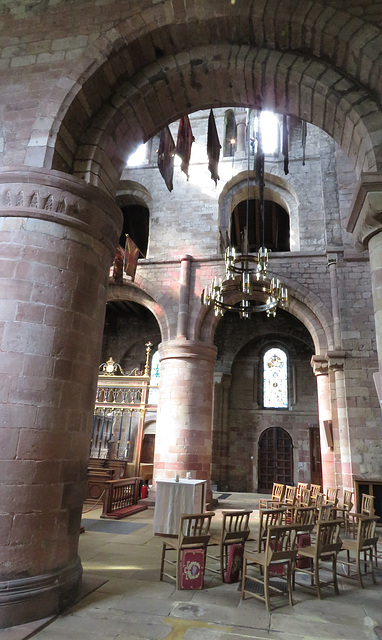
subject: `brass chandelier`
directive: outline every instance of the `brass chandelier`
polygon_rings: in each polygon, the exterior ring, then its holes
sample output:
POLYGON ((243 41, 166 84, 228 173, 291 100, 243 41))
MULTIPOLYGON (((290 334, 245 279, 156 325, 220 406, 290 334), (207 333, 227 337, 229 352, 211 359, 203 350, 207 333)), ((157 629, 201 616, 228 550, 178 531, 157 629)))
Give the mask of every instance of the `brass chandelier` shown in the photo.
MULTIPOLYGON (((217 279, 215 276, 210 286, 202 291, 202 304, 214 308, 215 316, 223 316, 227 310, 237 312, 242 319, 249 319, 253 313, 266 312, 267 317, 275 316, 277 307, 287 308, 288 304, 288 290, 277 278, 267 276, 268 258, 268 252, 264 242, 264 154, 262 146, 260 126, 253 139, 248 136, 248 164, 246 224, 243 235, 241 253, 237 253, 235 248, 229 243, 225 250, 226 279, 217 279), (259 186, 259 200, 262 223, 262 245, 256 254, 249 251, 248 233, 249 219, 249 145, 254 143, 257 139, 257 149, 255 155, 255 170, 256 182, 259 186)), ((248 117, 248 127, 250 121, 248 117)))

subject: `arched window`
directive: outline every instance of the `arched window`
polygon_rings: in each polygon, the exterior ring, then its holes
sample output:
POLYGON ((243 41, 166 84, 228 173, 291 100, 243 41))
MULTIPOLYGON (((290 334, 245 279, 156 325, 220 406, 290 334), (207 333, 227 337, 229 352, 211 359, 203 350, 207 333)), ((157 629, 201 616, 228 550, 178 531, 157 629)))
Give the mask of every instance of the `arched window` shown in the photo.
MULTIPOLYGON (((256 252, 264 242, 265 246, 270 250, 280 252, 290 251, 290 222, 288 213, 282 206, 275 202, 270 200, 265 200, 264 213, 264 231, 260 211, 259 200, 250 199, 248 203, 248 232, 249 252, 256 252)), ((247 200, 241 200, 232 212, 231 223, 231 242, 237 249, 241 250, 241 238, 246 225, 247 211, 247 200)))
POLYGON ((150 383, 150 387, 148 399, 148 404, 153 405, 158 405, 159 386, 160 372, 159 351, 157 350, 153 355, 151 363, 150 383))
POLYGON ((288 360, 286 352, 280 348, 272 347, 265 352, 263 358, 263 404, 264 408, 288 408, 288 360))
POLYGON ((124 221, 119 243, 123 248, 125 245, 126 235, 127 233, 135 243, 143 256, 146 256, 148 246, 149 232, 149 210, 145 206, 138 204, 132 204, 121 207, 124 221))

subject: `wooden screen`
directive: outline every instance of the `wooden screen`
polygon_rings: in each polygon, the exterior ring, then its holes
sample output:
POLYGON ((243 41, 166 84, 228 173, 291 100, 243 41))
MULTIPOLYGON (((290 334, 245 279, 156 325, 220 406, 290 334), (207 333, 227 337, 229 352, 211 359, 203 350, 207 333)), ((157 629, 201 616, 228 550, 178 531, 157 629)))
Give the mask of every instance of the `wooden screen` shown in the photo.
POLYGON ((258 489, 259 493, 270 493, 274 482, 289 484, 293 484, 293 445, 291 437, 283 428, 273 427, 264 431, 260 437, 258 447, 258 462, 259 476, 258 489))

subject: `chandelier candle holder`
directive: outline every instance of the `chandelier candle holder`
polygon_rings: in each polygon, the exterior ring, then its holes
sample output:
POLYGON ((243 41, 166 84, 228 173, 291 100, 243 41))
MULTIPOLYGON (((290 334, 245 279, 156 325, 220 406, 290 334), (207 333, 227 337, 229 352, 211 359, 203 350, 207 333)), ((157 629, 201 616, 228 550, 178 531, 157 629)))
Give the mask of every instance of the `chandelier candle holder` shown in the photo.
POLYGON ((214 278, 208 288, 204 289, 202 293, 202 304, 214 308, 215 316, 223 316, 227 310, 237 312, 242 319, 249 319, 253 313, 266 312, 268 317, 275 316, 277 306, 284 308, 288 307, 288 291, 278 278, 267 278, 268 252, 264 246, 260 248, 257 255, 253 254, 237 254, 234 247, 228 245, 225 254, 226 273, 227 277, 225 280, 214 278), (240 302, 236 301, 239 293, 241 298, 240 302), (256 300, 253 295, 257 294, 256 300))
MULTIPOLYGON (((268 317, 276 315, 277 306, 284 308, 288 307, 288 290, 277 277, 269 279, 267 275, 268 261, 268 251, 264 245, 265 228, 264 221, 264 155, 260 128, 258 128, 253 137, 247 135, 248 145, 247 203, 246 210, 246 224, 243 231, 242 240, 242 252, 238 254, 230 242, 225 251, 226 279, 222 280, 215 277, 209 287, 203 290, 201 298, 202 304, 214 308, 215 316, 223 316, 227 310, 239 313, 242 319, 249 319, 253 313, 266 312, 268 317), (250 146, 252 140, 256 140, 257 144, 255 160, 255 169, 256 181, 259 186, 259 198, 262 224, 262 243, 257 254, 250 253, 248 236, 249 222, 250 146)), ((250 110, 248 110, 248 116, 247 127, 250 122, 250 110)))

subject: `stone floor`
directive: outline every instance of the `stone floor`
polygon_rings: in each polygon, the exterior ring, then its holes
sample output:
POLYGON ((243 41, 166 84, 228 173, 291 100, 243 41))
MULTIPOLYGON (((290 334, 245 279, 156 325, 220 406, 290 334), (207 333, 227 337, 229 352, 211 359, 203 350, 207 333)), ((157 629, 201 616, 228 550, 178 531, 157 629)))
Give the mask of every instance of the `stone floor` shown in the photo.
MULTIPOLYGON (((378 585, 373 585, 370 577, 366 578, 365 589, 360 589, 357 582, 340 578, 340 596, 335 596, 331 588, 327 588, 321 601, 305 588, 297 587, 294 593, 295 606, 289 607, 283 597, 280 606, 268 614, 264 604, 251 598, 241 601, 238 584, 222 584, 216 576, 207 574, 204 591, 177 591, 174 584, 167 581, 159 582, 159 568, 162 539, 153 535, 153 507, 145 511, 119 522, 99 520, 100 510, 84 513, 85 533, 80 536, 80 553, 84 570, 84 596, 71 610, 60 616, 0 632, 0 640, 19 640, 33 637, 39 640, 154 640, 158 639, 179 640, 238 640, 242 639, 295 640, 337 639, 371 640, 382 639, 382 569, 377 571, 378 585), (94 527, 100 527, 103 531, 94 531, 94 527)), ((219 517, 222 509, 245 507, 253 508, 252 527, 256 538, 258 494, 225 494, 215 510, 214 529, 219 530, 219 517)))

